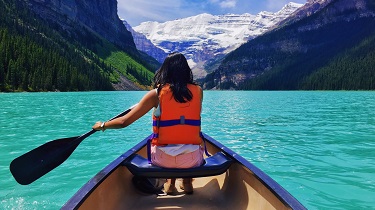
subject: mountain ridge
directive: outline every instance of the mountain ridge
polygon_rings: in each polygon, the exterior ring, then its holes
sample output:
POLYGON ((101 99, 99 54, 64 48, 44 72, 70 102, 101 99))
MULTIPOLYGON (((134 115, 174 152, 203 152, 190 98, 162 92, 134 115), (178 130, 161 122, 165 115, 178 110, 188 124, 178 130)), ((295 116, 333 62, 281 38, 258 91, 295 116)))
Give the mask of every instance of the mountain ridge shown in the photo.
MULTIPOLYGON (((226 89, 230 88, 243 89, 278 90, 313 89, 375 89, 374 85, 370 82, 375 79, 371 65, 363 63, 357 66, 366 66, 366 68, 351 67, 358 71, 355 77, 348 66, 331 65, 344 57, 348 60, 356 56, 355 52, 350 56, 344 52, 354 52, 363 41, 367 39, 371 40, 375 33, 375 29, 370 25, 375 24, 374 4, 369 0, 357 0, 353 1, 343 0, 309 1, 308 7, 303 7, 295 14, 306 14, 302 19, 297 15, 296 20, 290 19, 280 27, 272 30, 263 35, 248 42, 227 55, 219 65, 218 70, 207 76, 204 86, 208 89, 226 89), (331 73, 327 75, 313 76, 323 71, 331 73), (314 11, 307 12, 302 10, 314 11), (341 79, 332 79, 337 77, 341 79)), ((371 60, 372 54, 368 47, 362 47, 359 51, 367 60, 371 60)), ((368 41, 364 43, 373 43, 368 41)))
POLYGON ((190 66, 192 67, 195 77, 200 78, 206 76, 205 65, 219 59, 249 40, 263 33, 269 29, 275 24, 289 15, 303 5, 291 2, 283 7, 280 11, 273 13, 264 11, 254 15, 247 13, 240 15, 235 14, 217 15, 212 15, 206 13, 194 16, 161 23, 155 22, 145 22, 133 28, 135 31, 144 35, 156 46, 162 49, 167 53, 177 51, 183 53, 187 58, 190 66))

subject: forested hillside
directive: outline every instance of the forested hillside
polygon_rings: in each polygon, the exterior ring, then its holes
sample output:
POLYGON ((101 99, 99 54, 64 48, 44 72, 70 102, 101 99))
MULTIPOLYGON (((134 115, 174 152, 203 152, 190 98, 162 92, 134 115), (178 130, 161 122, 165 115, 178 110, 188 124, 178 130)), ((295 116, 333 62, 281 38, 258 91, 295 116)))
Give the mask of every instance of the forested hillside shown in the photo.
MULTIPOLYGON (((243 89, 280 89, 333 90, 370 90, 375 89, 375 57, 375 44, 374 40, 375 36, 375 22, 374 18, 363 18, 352 22, 350 24, 341 22, 328 25, 317 30, 306 33, 299 33, 296 39, 317 47, 312 47, 304 53, 296 52, 291 53, 279 52, 273 52, 274 67, 270 70, 265 72, 257 78, 248 80, 240 84, 238 88, 243 89), (324 37, 324 40, 317 39, 317 37, 324 37)), ((268 35, 263 38, 274 39, 273 35, 287 37, 290 32, 287 28, 279 32, 268 35)))
POLYGON ((300 83, 300 89, 325 90, 375 90, 375 35, 372 35, 356 45, 356 46, 349 49, 343 52, 332 60, 325 66, 320 68, 300 83))
POLYGON ((151 85, 154 70, 155 66, 149 65, 145 61, 128 54, 115 45, 96 35, 84 27, 77 24, 69 31, 63 29, 57 24, 42 19, 27 8, 24 1, 18 0, 0 0, 0 91, 74 91, 97 90, 114 90, 113 84, 120 82, 120 77, 124 77, 133 82, 138 89, 143 89, 151 85))
POLYGON ((341 0, 331 0, 326 6, 319 11, 302 19, 276 29, 254 39, 243 45, 225 57, 216 71, 206 77, 205 88, 257 90, 375 90, 375 23, 374 0, 355 0, 351 1, 341 0))

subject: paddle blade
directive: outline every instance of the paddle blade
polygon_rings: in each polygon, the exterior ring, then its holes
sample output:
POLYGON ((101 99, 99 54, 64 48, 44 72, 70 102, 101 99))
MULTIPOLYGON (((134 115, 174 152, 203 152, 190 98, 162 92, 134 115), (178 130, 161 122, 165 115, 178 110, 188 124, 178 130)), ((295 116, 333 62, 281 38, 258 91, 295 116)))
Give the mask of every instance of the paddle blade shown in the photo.
MULTIPOLYGON (((54 140, 46 143, 20 156, 12 161, 10 165, 10 170, 13 176, 19 184, 27 185, 33 182, 58 166, 64 162, 72 153, 79 144, 86 138, 96 132, 93 128, 92 130, 80 136, 73 137, 54 140)), ((111 119, 112 120, 125 115, 131 111, 137 104, 136 104, 127 110, 119 114, 111 119)))
POLYGON ((10 170, 13 176, 18 183, 23 185, 27 185, 33 182, 41 177, 61 164, 70 156, 75 149, 81 142, 84 139, 79 136, 74 137, 59 139, 48 142, 20 156, 12 161, 10 165, 10 170))

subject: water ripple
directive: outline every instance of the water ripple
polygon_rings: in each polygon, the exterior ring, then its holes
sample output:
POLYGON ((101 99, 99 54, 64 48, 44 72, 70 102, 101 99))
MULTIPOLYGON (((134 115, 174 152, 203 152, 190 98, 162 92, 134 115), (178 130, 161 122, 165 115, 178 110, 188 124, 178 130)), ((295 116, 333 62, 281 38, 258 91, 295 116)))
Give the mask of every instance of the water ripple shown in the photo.
MULTIPOLYGON (((291 91, 281 92, 255 91, 248 92, 220 91, 205 91, 202 115, 202 131, 210 135, 247 159, 271 176, 309 209, 375 209, 375 152, 375 92, 295 92, 291 91)), ((2 156, 0 160, 0 209, 58 209, 85 183, 109 163, 144 137, 151 133, 151 127, 144 127, 150 124, 151 118, 150 113, 125 129, 97 132, 82 142, 68 160, 54 170, 30 185, 24 186, 17 184, 9 172, 9 162, 18 156, 48 141, 55 139, 80 135, 90 130, 92 124, 97 120, 106 121, 134 104, 143 96, 144 92, 85 92, 83 93, 32 93, 0 94, 0 149, 2 156)))

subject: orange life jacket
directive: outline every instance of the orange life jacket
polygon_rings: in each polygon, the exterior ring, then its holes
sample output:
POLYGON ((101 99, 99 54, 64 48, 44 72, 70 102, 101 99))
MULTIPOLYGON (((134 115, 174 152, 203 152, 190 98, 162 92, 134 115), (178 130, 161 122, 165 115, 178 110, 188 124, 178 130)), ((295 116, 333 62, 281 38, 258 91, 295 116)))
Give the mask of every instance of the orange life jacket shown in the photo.
POLYGON ((193 96, 190 102, 180 103, 174 99, 172 90, 171 90, 169 85, 164 85, 159 94, 160 117, 153 116, 153 133, 152 144, 155 145, 180 144, 201 144, 202 140, 200 132, 201 130, 201 119, 200 115, 201 111, 201 104, 202 96, 200 88, 196 85, 188 84, 188 88, 191 92, 193 96))

